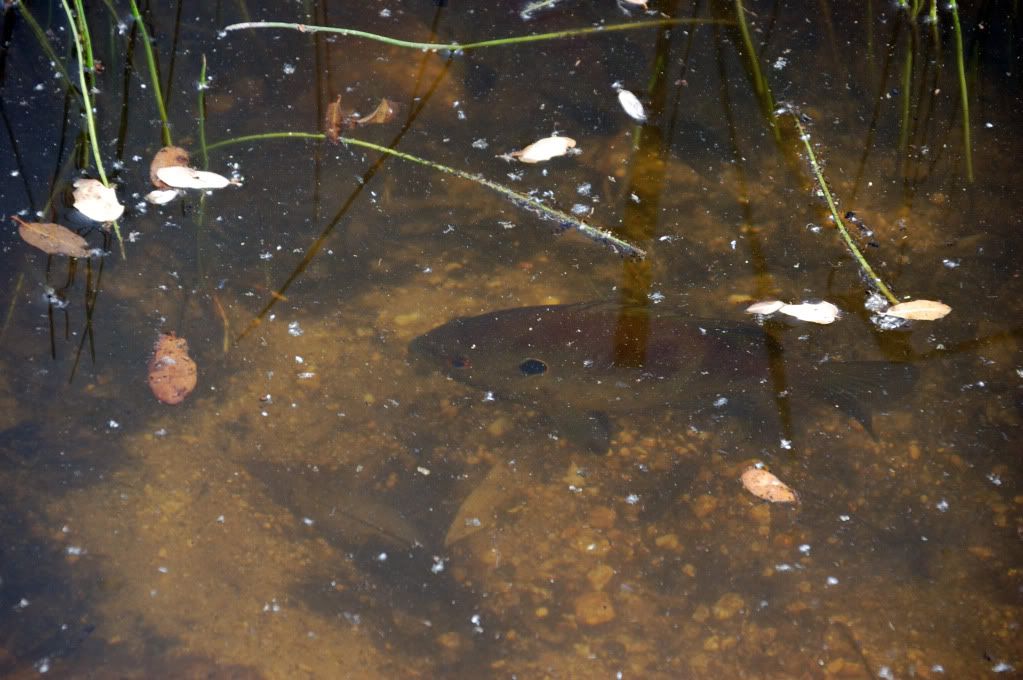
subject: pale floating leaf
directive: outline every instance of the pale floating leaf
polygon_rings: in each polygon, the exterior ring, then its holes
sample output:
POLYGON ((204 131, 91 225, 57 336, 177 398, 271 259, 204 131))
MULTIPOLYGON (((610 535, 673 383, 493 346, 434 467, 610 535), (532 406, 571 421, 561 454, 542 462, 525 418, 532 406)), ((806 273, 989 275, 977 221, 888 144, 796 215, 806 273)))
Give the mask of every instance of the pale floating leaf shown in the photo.
POLYGON ((647 11, 648 5, 649 0, 618 0, 621 4, 632 7, 637 7, 647 11))
POLYGON ((15 216, 11 217, 19 226, 19 235, 27 243, 50 255, 64 255, 72 257, 89 257, 93 252, 84 238, 63 226, 52 223, 34 223, 26 222, 15 216))
POLYGON ((531 164, 545 161, 565 155, 576 146, 576 141, 570 137, 552 136, 537 141, 518 151, 510 152, 507 156, 518 160, 522 162, 531 164))
POLYGON ((763 301, 754 303, 748 306, 745 311, 751 314, 770 315, 775 313, 787 305, 786 303, 775 300, 771 300, 769 301, 763 301))
POLYGON ((835 321, 840 315, 840 311, 834 304, 827 302, 820 302, 816 303, 803 303, 795 305, 786 304, 777 310, 781 313, 805 321, 820 324, 829 324, 835 321))
POLYGON ((908 320, 935 320, 943 318, 952 311, 950 306, 938 301, 920 299, 905 302, 894 305, 882 313, 886 315, 908 320))
POLYGON ((174 199, 179 195, 179 191, 176 189, 156 189, 145 195, 145 200, 151 204, 158 205, 165 205, 174 199))
POLYGON ((114 221, 120 218, 124 211, 124 206, 118 202, 114 188, 106 186, 96 179, 78 179, 73 184, 74 207, 87 217, 95 221, 104 223, 114 221))
POLYGON ((188 151, 180 147, 170 146, 162 148, 155 154, 150 166, 150 178, 153 185, 159 189, 166 189, 171 188, 158 178, 158 172, 161 168, 177 166, 187 167, 190 159, 188 151))
POLYGON ((770 472, 756 467, 750 467, 744 471, 740 478, 745 489, 758 498, 774 503, 794 503, 798 501, 796 493, 788 486, 770 472))
POLYGON ((197 383, 197 366, 188 354, 188 342, 171 332, 160 335, 154 349, 154 354, 148 365, 148 383, 154 395, 161 402, 172 405, 180 403, 193 391, 197 383))
POLYGON ((232 183, 229 179, 216 173, 198 170, 182 166, 169 166, 157 169, 157 177, 168 186, 181 189, 222 189, 232 183))
POLYGON ((394 103, 384 97, 373 112, 365 116, 354 118, 354 124, 361 126, 371 124, 384 124, 389 122, 394 119, 396 112, 394 103))
POLYGON ((647 118, 645 110, 642 104, 636 96, 630 90, 620 89, 618 92, 618 99, 625 112, 633 119, 638 122, 644 122, 647 118))

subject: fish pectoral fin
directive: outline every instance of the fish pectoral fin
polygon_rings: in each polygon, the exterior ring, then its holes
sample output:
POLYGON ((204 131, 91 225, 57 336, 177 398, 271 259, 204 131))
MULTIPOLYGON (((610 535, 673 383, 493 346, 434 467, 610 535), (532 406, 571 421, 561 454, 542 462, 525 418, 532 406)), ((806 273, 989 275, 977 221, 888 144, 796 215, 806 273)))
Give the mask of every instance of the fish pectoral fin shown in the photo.
POLYGON ((613 432, 611 421, 607 413, 600 411, 579 412, 570 410, 564 410, 552 417, 554 424, 560 435, 589 452, 597 454, 606 454, 610 447, 610 442, 613 432))

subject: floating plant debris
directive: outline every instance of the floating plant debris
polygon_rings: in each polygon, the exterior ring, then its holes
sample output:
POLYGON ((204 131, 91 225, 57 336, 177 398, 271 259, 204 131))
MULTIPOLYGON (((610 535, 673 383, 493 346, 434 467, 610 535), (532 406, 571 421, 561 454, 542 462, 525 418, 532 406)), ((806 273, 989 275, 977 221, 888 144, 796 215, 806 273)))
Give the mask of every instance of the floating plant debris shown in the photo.
POLYGON ((229 179, 216 173, 199 170, 183 166, 168 166, 157 169, 157 177, 169 187, 180 189, 220 189, 232 184, 238 185, 238 181, 229 179))
POLYGON ((188 344, 186 340, 177 336, 172 332, 160 334, 155 346, 153 356, 148 365, 148 383, 154 395, 159 401, 171 405, 180 403, 195 389, 197 382, 197 366, 188 354, 188 344))
POLYGON ((909 320, 935 320, 943 318, 951 312, 951 307, 939 301, 921 299, 904 302, 894 305, 882 313, 886 315, 909 320))
POLYGON ((171 187, 160 179, 158 175, 159 169, 177 166, 187 167, 190 159, 188 151, 180 147, 172 146, 167 146, 162 148, 155 154, 150 166, 150 179, 153 185, 159 189, 169 189, 171 187))
POLYGON ((514 151, 498 157, 509 159, 515 159, 525 163, 533 164, 545 161, 571 153, 576 146, 576 140, 569 137, 551 136, 539 140, 518 151, 514 151))
POLYGON ((111 222, 120 218, 124 211, 124 206, 118 202, 115 188, 106 186, 97 179, 77 179, 73 184, 74 207, 88 218, 101 223, 111 222))
POLYGON ((759 302, 752 304, 746 309, 747 313, 758 314, 766 316, 776 313, 781 313, 805 321, 824 325, 832 323, 842 314, 835 304, 827 302, 789 304, 776 300, 759 302))
POLYGON ((798 501, 798 497, 792 489, 773 474, 763 469, 755 467, 750 467, 744 471, 741 477, 741 482, 746 490, 758 498, 774 503, 794 503, 798 501))
POLYGON ((72 257, 88 257, 94 253, 84 238, 63 226, 53 223, 44 223, 26 222, 15 215, 10 218, 19 225, 19 234, 25 242, 50 255, 64 255, 72 257))

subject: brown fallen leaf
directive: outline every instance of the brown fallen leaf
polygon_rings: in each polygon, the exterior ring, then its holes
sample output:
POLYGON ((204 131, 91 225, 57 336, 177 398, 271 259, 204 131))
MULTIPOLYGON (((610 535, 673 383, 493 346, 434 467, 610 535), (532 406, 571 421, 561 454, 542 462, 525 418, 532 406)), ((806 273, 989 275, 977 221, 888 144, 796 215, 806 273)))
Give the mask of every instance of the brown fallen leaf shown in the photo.
POLYGON ((516 159, 522 162, 532 164, 545 161, 571 153, 572 148, 576 147, 576 141, 570 137, 558 136, 551 136, 537 141, 517 151, 510 152, 503 157, 516 159))
POLYGON ((371 124, 384 124, 390 122, 396 115, 395 105, 384 97, 380 102, 375 110, 366 116, 353 118, 353 122, 359 126, 371 124))
POLYGON ((154 349, 154 353, 148 365, 148 383, 154 395, 161 402, 172 405, 180 403, 193 391, 197 383, 197 366, 188 354, 188 344, 186 340, 177 336, 172 332, 160 334, 154 349))
POLYGON ((327 138, 331 143, 335 144, 339 143, 340 135, 343 129, 345 123, 345 119, 341 111, 341 95, 339 94, 334 102, 332 102, 328 105, 325 117, 324 131, 327 138))
POLYGON ((920 299, 905 302, 894 305, 884 312, 885 315, 910 320, 934 320, 941 319, 952 311, 950 306, 938 301, 920 299))
POLYGON ((774 503, 794 503, 798 501, 796 493, 774 475, 766 470, 755 467, 750 467, 744 471, 741 477, 741 481, 746 490, 758 498, 774 503))
POLYGON ((171 187, 158 178, 158 171, 164 167, 183 166, 187 167, 190 159, 188 151, 180 147, 170 146, 162 148, 155 154, 150 166, 150 178, 153 185, 159 189, 168 189, 171 187))
POLYGON ((19 225, 19 235, 27 243, 50 255, 66 255, 72 257, 88 257, 93 254, 84 238, 63 226, 52 223, 42 223, 26 222, 16 216, 11 216, 12 220, 19 225))

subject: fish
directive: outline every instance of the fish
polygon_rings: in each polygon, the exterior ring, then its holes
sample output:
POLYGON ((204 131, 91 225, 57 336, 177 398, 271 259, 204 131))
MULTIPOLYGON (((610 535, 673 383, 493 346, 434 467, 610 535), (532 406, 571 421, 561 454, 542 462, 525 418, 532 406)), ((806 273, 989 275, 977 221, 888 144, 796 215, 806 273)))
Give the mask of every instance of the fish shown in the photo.
POLYGON ((548 416, 558 431, 590 451, 605 453, 610 445, 615 418, 634 413, 649 413, 668 408, 694 411, 759 400, 773 405, 787 434, 784 412, 795 413, 802 400, 778 397, 779 391, 841 408, 874 436, 869 403, 874 404, 904 394, 915 379, 916 369, 910 363, 881 361, 823 362, 790 354, 760 326, 750 322, 697 318, 677 310, 608 301, 521 307, 456 318, 413 339, 409 345, 410 362, 438 370, 455 380, 501 398, 524 404, 548 416))

